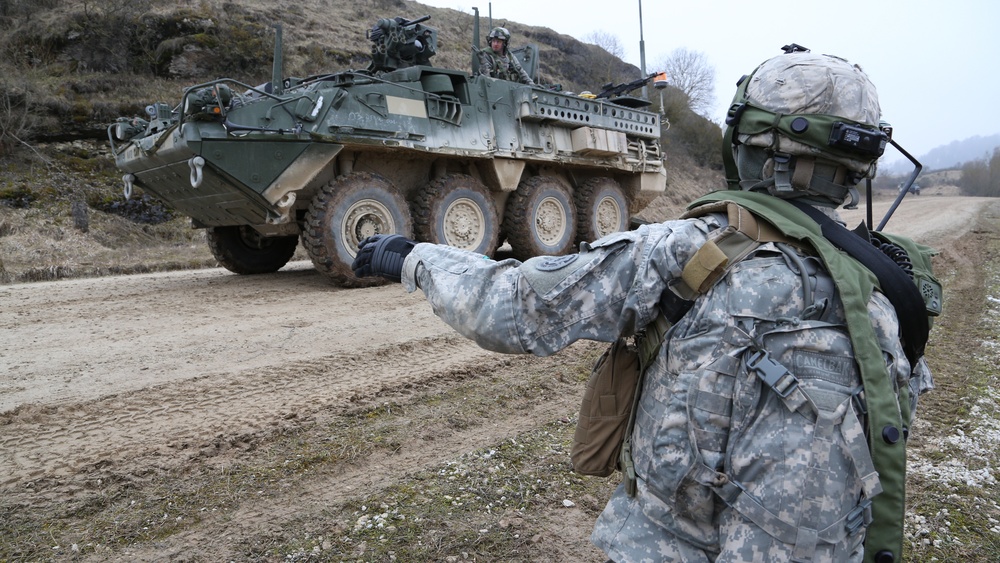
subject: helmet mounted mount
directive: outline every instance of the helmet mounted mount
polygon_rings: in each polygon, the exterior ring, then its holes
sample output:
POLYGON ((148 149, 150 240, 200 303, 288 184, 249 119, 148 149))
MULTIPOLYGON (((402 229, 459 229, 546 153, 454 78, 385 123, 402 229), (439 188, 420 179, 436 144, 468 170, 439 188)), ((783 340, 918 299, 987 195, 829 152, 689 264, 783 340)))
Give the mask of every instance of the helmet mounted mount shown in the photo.
POLYGON ((874 86, 860 68, 838 57, 812 54, 807 48, 793 43, 782 47, 784 54, 765 61, 752 73, 741 78, 726 118, 723 152, 727 181, 731 189, 765 189, 773 195, 784 198, 810 196, 839 205, 849 199, 848 207, 857 203, 857 192, 854 186, 862 179, 874 175, 876 163, 890 140, 891 127, 886 130, 879 126, 880 111, 874 86), (746 150, 764 154, 741 155, 746 150))

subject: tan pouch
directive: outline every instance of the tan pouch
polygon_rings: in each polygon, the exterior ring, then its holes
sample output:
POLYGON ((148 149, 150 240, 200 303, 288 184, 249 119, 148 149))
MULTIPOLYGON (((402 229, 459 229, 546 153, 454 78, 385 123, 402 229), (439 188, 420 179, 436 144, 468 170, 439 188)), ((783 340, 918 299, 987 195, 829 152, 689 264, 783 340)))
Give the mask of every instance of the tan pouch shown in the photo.
POLYGON ((623 338, 614 342, 596 362, 583 397, 571 452, 571 459, 574 471, 581 474, 607 477, 617 469, 624 436, 629 423, 633 401, 640 375, 640 364, 638 350, 623 338))

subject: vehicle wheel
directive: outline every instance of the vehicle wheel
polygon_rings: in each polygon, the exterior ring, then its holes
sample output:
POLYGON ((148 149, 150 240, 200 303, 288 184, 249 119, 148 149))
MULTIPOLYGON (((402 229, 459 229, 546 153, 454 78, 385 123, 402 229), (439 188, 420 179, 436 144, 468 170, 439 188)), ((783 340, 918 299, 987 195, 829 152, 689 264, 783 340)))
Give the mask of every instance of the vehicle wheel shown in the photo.
POLYGON ((265 237, 249 226, 226 226, 207 228, 206 237, 211 253, 221 265, 232 272, 243 275, 269 273, 275 272, 288 263, 295 251, 299 238, 295 236, 265 237))
POLYGON ((419 191, 413 205, 415 235, 421 241, 447 245, 477 253, 492 256, 499 244, 499 218, 490 192, 479 180, 467 175, 450 175, 431 182, 419 191))
POLYGON ((504 220, 504 231, 511 246, 513 255, 521 260, 540 255, 560 255, 568 253, 574 250, 576 218, 576 210, 569 188, 556 178, 545 176, 534 176, 522 182, 508 200, 504 220))
POLYGON ((588 180, 575 193, 575 201, 578 215, 577 236, 578 242, 591 242, 612 233, 628 230, 629 224, 629 202, 618 182, 608 178, 599 177, 588 180))
POLYGON ((362 287, 382 284, 386 281, 380 277, 360 278, 354 276, 351 266, 356 255, 359 242, 374 234, 398 234, 412 238, 412 224, 407 204, 396 188, 387 180, 375 174, 365 173, 354 173, 337 179, 324 186, 311 203, 305 218, 306 226, 303 233, 303 243, 316 269, 343 287, 362 287))

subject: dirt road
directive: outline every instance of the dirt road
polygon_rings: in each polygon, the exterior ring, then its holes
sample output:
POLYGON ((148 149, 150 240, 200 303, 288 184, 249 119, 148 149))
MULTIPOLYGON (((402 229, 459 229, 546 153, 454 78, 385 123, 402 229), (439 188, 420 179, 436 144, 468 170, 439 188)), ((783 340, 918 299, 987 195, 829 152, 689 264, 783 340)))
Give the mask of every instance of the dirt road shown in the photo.
MULTIPOLYGON (((70 537, 77 556, 214 559, 218 557, 247 557, 257 529, 322 511, 322 506, 344 501, 341 497, 377 491, 400 478, 533 428, 573 418, 581 392, 580 362, 596 353, 600 346, 583 343, 553 359, 511 358, 481 350, 435 318, 419 293, 405 294, 398 286, 345 290, 331 286, 306 263, 296 263, 273 275, 241 277, 220 269, 0 286, 0 494, 6 514, 29 520, 22 512, 26 506, 48 514, 61 535, 52 535, 55 552, 70 553, 70 537), (178 525, 154 540, 137 536, 113 546, 94 531, 68 531, 61 502, 80 511, 107 510, 151 478, 182 478, 237 463, 288 432, 308 432, 363 409, 406 402, 408 431, 396 437, 393 447, 368 451, 362 443, 330 474, 298 479, 291 492, 270 491, 265 499, 229 503, 225 519, 203 516, 197 524, 178 525), (476 414, 437 405, 429 398, 465 385, 479 386, 482 397, 462 399, 476 414), (507 391, 520 385, 531 387, 508 396, 507 391), (404 398, 422 396, 419 405, 404 398), (216 543, 223 536, 242 539, 216 543)), ((943 247, 962 236, 985 210, 997 216, 999 203, 991 199, 919 196, 907 198, 886 229, 943 247)), ((585 543, 589 527, 603 500, 589 499, 553 517, 547 536, 575 535, 550 543, 545 554, 567 560, 599 560, 599 555, 585 543)), ((859 222, 864 210, 846 213, 849 226, 859 222)), ((877 221, 888 202, 876 206, 877 221)))

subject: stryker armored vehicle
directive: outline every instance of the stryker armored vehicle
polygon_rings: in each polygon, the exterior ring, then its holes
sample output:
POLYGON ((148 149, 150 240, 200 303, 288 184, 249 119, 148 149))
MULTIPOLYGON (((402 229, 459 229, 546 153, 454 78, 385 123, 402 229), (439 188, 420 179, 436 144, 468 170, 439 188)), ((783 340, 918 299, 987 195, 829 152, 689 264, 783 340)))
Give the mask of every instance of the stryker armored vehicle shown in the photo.
MULTIPOLYGON (((437 30, 423 24, 429 16, 409 21, 402 18, 380 19, 367 34, 373 45, 370 67, 302 78, 282 77, 281 27, 277 25, 271 82, 254 87, 226 77, 186 88, 178 106, 155 102, 147 107, 148 118, 121 118, 107 129, 117 165, 124 173, 126 198, 136 186, 192 219, 192 226, 206 229, 209 246, 220 264, 238 274, 276 272, 292 258, 300 238, 315 268, 342 286, 373 285, 377 280, 356 278, 350 269, 360 241, 373 234, 397 233, 426 242, 442 243, 492 256, 506 239, 515 258, 569 253, 580 242, 629 228, 629 216, 665 189, 666 178, 660 144, 660 115, 644 110, 636 98, 586 97, 478 75, 475 53, 471 72, 430 66, 437 47, 437 30)), ((532 45, 518 53, 525 69, 536 78, 539 51, 532 45)), ((478 12, 474 29, 474 53, 479 45, 478 12)))

